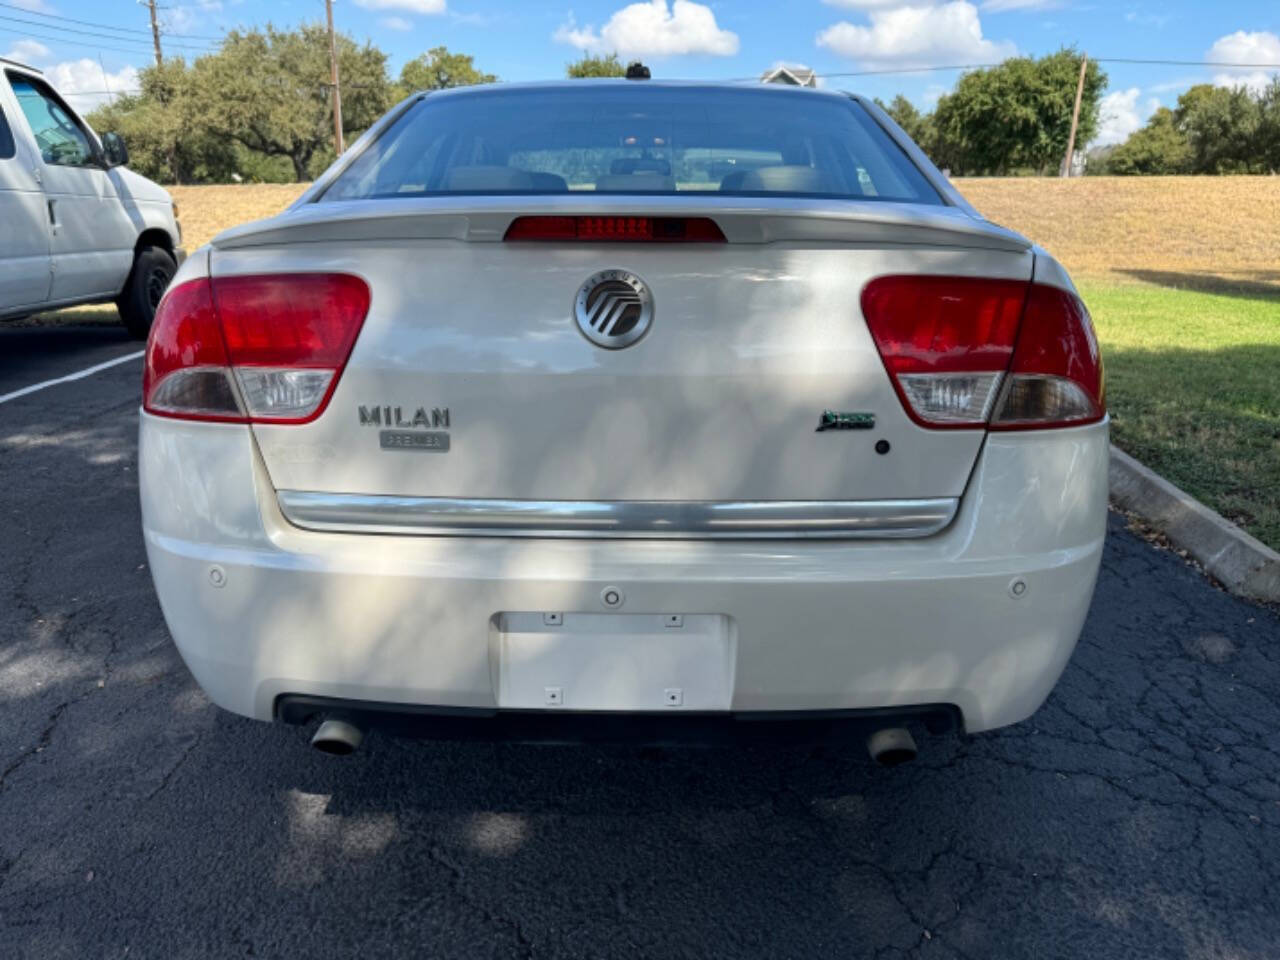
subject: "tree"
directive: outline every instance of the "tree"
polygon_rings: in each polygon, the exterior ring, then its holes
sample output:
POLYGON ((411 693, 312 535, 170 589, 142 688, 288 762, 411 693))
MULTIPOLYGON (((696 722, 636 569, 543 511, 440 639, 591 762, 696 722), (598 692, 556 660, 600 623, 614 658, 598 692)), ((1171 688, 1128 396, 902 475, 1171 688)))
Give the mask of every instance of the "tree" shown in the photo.
POLYGON ((95 131, 120 133, 129 147, 131 167, 146 176, 165 182, 198 182, 227 179, 238 167, 234 145, 204 129, 195 119, 195 89, 192 83, 192 71, 182 59, 175 58, 139 71, 140 93, 122 96, 96 109, 86 118, 95 131))
MULTIPOLYGON (((958 173, 1003 174, 1026 169, 1042 174, 1056 168, 1066 151, 1081 56, 1071 48, 1040 58, 1012 58, 993 68, 972 71, 962 75, 954 91, 940 99, 933 116, 937 139, 933 159, 958 173)), ((1102 93, 1106 85, 1106 74, 1091 60, 1086 71, 1076 142, 1087 143, 1096 134, 1102 93)))
POLYGON ((399 82, 403 97, 422 90, 437 90, 470 85, 493 83, 498 79, 496 75, 483 72, 475 69, 473 56, 452 53, 444 46, 435 47, 404 64, 400 74, 399 82))
POLYGON ((1169 108, 1159 108, 1144 127, 1130 135, 1125 142, 1114 148, 1107 157, 1104 169, 1097 171, 1119 175, 1168 175, 1189 173, 1192 169, 1192 155, 1186 136, 1179 127, 1176 115, 1169 108))
MULTIPOLYGON (((226 36, 219 52, 197 59, 191 72, 192 120, 201 128, 258 154, 288 159, 296 180, 303 181, 317 173, 313 161, 323 157, 332 137, 328 33, 322 24, 305 24, 293 31, 280 31, 268 24, 264 30, 234 31, 226 36)), ((344 134, 349 134, 348 142, 369 126, 390 106, 392 91, 386 75, 386 54, 370 45, 359 46, 347 35, 338 35, 337 46, 342 87, 344 134)))
POLYGON ((627 69, 620 61, 617 53, 611 53, 607 55, 585 55, 579 60, 566 65, 566 75, 570 78, 599 78, 624 77, 627 69))
POLYGON ((932 114, 922 114, 904 95, 899 94, 887 105, 877 99, 877 103, 907 134, 911 139, 927 153, 932 148, 934 139, 934 127, 932 114))
POLYGON ((1259 99, 1259 117, 1257 135, 1257 147, 1260 167, 1263 171, 1274 174, 1280 173, 1280 75, 1277 75, 1263 91, 1259 99))
POLYGON ((1205 174, 1244 173, 1263 169, 1262 158, 1258 156, 1257 141, 1262 115, 1260 103, 1245 87, 1227 88, 1201 84, 1190 88, 1179 97, 1175 113, 1178 127, 1185 136, 1191 157, 1191 172, 1205 174))

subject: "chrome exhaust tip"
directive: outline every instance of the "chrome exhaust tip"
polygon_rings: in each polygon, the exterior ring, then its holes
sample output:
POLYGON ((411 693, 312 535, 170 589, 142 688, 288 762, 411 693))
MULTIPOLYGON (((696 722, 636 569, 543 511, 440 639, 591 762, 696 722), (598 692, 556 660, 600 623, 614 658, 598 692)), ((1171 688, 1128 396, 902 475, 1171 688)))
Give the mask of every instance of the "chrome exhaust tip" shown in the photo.
POLYGON ((346 756, 352 754, 360 745, 363 739, 363 732, 357 727, 343 720, 327 719, 320 724, 311 740, 311 745, 319 751, 336 756, 346 756))
POLYGON ((891 767, 907 763, 917 756, 917 747, 912 735, 906 728, 886 728, 875 731, 867 739, 867 749, 872 759, 882 766, 891 767))

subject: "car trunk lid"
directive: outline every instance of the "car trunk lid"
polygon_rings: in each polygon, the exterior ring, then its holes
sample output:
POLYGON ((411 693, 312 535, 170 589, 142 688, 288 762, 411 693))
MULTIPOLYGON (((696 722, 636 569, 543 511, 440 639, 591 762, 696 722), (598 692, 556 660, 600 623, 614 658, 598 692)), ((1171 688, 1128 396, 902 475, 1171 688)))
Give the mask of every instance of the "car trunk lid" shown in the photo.
POLYGON ((720 226, 728 243, 514 243, 501 240, 516 216, 599 212, 601 198, 500 198, 314 204, 218 238, 212 260, 214 275, 344 270, 364 278, 372 293, 369 314, 325 413, 305 425, 254 424, 253 429, 273 484, 279 490, 364 496, 555 502, 850 502, 959 497, 985 436, 983 429, 937 430, 918 425, 905 413, 862 315, 859 296, 868 281, 884 275, 923 274, 1030 281, 1033 257, 1026 240, 954 209, 871 203, 824 206, 816 201, 609 197, 609 214, 708 216, 720 226), (624 349, 606 349, 588 339, 575 321, 575 301, 589 279, 611 273, 636 278, 651 298, 652 322, 645 335, 624 349))

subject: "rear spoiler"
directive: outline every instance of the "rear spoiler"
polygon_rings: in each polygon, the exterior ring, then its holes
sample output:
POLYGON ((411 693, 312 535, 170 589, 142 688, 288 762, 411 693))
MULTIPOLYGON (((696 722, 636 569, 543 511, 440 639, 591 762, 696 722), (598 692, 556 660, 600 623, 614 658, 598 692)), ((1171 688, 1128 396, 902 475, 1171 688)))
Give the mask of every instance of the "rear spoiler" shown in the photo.
POLYGON ((229 250, 303 242, 429 240, 501 242, 513 218, 531 215, 595 215, 709 217, 716 221, 730 244, 763 244, 779 242, 852 243, 981 249, 1022 254, 1033 249, 1027 238, 954 207, 871 201, 701 196, 690 194, 668 196, 582 195, 437 196, 325 202, 296 205, 277 217, 236 227, 218 235, 211 243, 216 250, 229 250))

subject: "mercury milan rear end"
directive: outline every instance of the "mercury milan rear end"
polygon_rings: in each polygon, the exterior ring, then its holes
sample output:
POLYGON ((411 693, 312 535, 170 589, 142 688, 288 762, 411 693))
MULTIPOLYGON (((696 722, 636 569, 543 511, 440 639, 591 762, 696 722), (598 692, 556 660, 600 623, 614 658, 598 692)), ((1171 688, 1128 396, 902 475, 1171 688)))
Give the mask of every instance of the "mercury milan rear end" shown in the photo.
POLYGON ((196 678, 220 706, 261 720, 341 719, 348 731, 385 717, 450 734, 479 726, 521 736, 639 721, 654 728, 765 729, 746 720, 869 721, 893 731, 912 716, 984 730, 1027 718, 1050 692, 1077 641, 1096 579, 1105 528, 1108 447, 1100 360, 1089 317, 1064 272, 1045 251, 979 217, 881 110, 859 98, 813 90, 589 81, 485 88, 414 97, 390 113, 284 215, 228 231, 188 260, 162 303, 148 347, 140 444, 144 526, 155 583, 174 639, 196 678))

